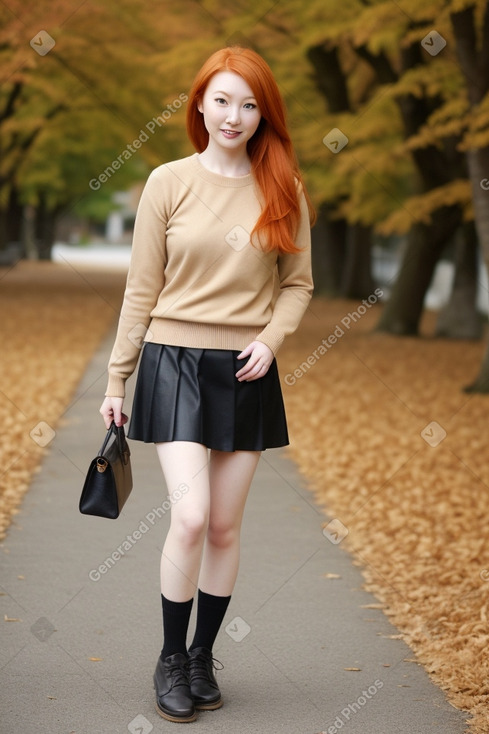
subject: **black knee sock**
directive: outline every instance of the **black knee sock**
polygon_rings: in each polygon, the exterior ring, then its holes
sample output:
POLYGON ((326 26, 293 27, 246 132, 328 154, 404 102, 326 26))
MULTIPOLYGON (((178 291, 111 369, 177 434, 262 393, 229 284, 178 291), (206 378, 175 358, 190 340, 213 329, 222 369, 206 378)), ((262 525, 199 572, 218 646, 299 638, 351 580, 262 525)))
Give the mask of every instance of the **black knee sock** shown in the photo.
POLYGON ((185 602, 175 602, 167 599, 161 594, 163 618, 163 623, 164 645, 160 655, 163 659, 176 653, 187 654, 186 640, 190 616, 193 602, 193 598, 185 602))
POLYGON ((227 609, 231 596, 223 597, 215 596, 199 590, 197 613, 197 621, 195 635, 189 650, 199 647, 205 647, 211 651, 227 609))

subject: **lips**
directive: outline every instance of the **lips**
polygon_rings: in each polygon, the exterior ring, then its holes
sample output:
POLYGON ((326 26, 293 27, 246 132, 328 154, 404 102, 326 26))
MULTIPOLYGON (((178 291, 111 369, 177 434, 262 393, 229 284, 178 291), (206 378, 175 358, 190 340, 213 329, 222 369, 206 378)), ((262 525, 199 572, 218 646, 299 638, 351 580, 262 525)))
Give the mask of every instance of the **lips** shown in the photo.
POLYGON ((240 135, 242 133, 239 131, 235 131, 223 129, 221 131, 225 137, 230 138, 234 138, 240 135))

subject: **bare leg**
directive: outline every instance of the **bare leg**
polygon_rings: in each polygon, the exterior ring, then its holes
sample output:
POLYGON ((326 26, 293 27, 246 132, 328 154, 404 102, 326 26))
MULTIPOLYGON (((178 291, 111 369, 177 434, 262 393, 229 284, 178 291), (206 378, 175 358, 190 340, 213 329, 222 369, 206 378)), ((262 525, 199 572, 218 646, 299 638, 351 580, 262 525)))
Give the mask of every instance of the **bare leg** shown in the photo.
POLYGON ((183 485, 186 490, 171 508, 171 523, 164 545, 161 562, 161 592, 166 598, 176 602, 185 602, 193 597, 197 587, 204 540, 208 526, 210 501, 209 472, 209 460, 207 448, 199 443, 178 441, 155 444, 170 496, 183 485))
POLYGON ((209 468, 210 492, 210 510, 209 521, 198 582, 199 588, 209 594, 223 597, 231 595, 236 579, 239 565, 241 524, 245 505, 249 490, 260 456, 260 452, 244 451, 224 452, 212 450, 209 468))

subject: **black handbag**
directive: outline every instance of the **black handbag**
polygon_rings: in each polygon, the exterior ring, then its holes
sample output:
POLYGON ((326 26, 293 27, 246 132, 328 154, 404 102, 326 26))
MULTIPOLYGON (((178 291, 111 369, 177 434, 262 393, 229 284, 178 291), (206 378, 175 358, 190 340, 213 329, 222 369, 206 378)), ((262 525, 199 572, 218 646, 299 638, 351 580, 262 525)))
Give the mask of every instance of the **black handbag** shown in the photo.
POLYGON ((84 484, 79 503, 79 509, 82 514, 93 515, 113 519, 118 517, 131 491, 133 486, 129 447, 126 440, 123 426, 117 427, 113 421, 98 455, 91 461, 84 484))

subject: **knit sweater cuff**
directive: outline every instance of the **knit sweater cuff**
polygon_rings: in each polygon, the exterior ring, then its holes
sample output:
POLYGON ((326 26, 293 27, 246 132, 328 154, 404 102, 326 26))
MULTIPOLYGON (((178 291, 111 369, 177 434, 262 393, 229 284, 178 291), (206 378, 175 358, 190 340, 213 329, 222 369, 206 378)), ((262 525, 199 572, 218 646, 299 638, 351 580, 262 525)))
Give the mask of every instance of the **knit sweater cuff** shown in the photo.
POLYGON ((104 396, 118 397, 125 398, 125 378, 120 377, 116 375, 109 374, 108 385, 104 396))
POLYGON ((278 332, 269 325, 256 336, 256 340, 261 342, 267 345, 272 351, 275 356, 284 340, 284 334, 278 332))

